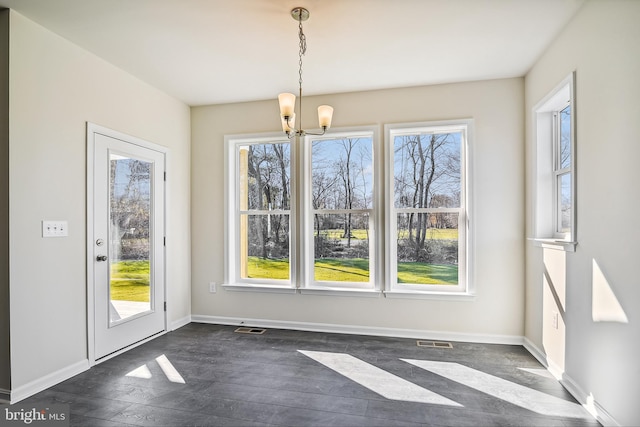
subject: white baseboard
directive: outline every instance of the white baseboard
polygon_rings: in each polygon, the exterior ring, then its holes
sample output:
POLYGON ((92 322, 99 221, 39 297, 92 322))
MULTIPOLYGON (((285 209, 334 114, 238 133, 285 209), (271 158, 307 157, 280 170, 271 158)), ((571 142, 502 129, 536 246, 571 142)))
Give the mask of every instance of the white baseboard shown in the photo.
POLYGON ((597 402, 592 394, 588 394, 570 377, 565 373, 559 381, 583 406, 588 411, 605 427, 620 427, 621 425, 597 402))
POLYGON ((535 357, 559 382, 563 379, 564 370, 551 360, 547 358, 545 353, 536 346, 528 339, 525 336, 523 345, 527 351, 535 357))
POLYGON ((10 402, 13 404, 55 385, 72 377, 89 369, 89 362, 87 358, 54 372, 32 381, 22 386, 13 389, 10 394, 10 402))
POLYGON ((182 327, 192 322, 190 314, 189 315, 171 322, 169 328, 170 331, 173 331, 182 327))
POLYGON ((364 335, 421 339, 497 344, 523 345, 523 337, 519 336, 474 334, 451 332, 375 327, 352 325, 345 325, 274 320, 264 319, 255 319, 200 315, 191 315, 191 321, 197 323, 203 323, 257 327, 333 333, 364 335))
POLYGON ((525 337, 523 346, 548 370, 579 403, 605 427, 617 427, 621 426, 594 398, 592 394, 587 394, 584 390, 555 363, 547 358, 545 353, 529 340, 525 337))

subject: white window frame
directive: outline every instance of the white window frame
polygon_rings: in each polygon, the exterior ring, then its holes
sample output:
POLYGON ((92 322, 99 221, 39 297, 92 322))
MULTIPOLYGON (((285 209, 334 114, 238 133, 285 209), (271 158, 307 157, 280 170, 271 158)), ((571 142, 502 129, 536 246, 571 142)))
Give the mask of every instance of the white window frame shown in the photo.
POLYGON ((260 290, 268 292, 279 292, 290 293, 296 291, 297 273, 297 255, 294 244, 297 234, 297 212, 295 200, 296 188, 294 176, 297 164, 297 151, 296 144, 281 133, 269 133, 271 134, 241 135, 225 136, 225 226, 225 242, 227 250, 225 252, 225 261, 224 288, 231 290, 260 290), (240 210, 240 200, 239 151, 240 147, 255 144, 276 144, 279 143, 290 143, 290 187, 291 199, 289 213, 290 224, 289 249, 290 275, 288 280, 256 279, 242 278, 240 272, 241 265, 240 248, 240 215, 246 212, 240 210))
POLYGON ((385 125, 385 174, 386 178, 385 193, 385 209, 386 273, 386 295, 401 297, 405 296, 412 297, 419 295, 430 297, 448 296, 457 297, 473 296, 475 290, 472 278, 473 264, 472 247, 472 224, 471 220, 472 198, 473 191, 472 187, 471 152, 473 133, 473 119, 468 119, 458 120, 385 125), (462 136, 460 157, 461 165, 461 203, 460 208, 426 208, 417 210, 436 213, 443 212, 459 212, 458 273, 458 285, 453 286, 445 285, 425 285, 399 284, 397 278, 397 213, 409 211, 413 209, 396 209, 394 201, 394 136, 399 135, 422 133, 445 133, 448 132, 461 132, 462 136))
POLYGON ((303 139, 302 148, 303 165, 302 172, 303 192, 302 190, 303 216, 302 220, 303 230, 302 235, 304 240, 302 257, 304 261, 300 267, 303 278, 300 286, 303 291, 326 291, 342 293, 346 291, 357 291, 379 292, 381 288, 382 268, 380 260, 382 259, 381 239, 377 237, 381 228, 380 220, 381 202, 381 187, 379 158, 379 134, 378 127, 369 126, 365 127, 335 129, 321 136, 308 135, 303 139), (373 195, 371 209, 331 210, 314 210, 312 202, 312 141, 343 139, 347 138, 368 138, 372 139, 373 195), (347 212, 358 214, 369 213, 369 282, 340 282, 318 281, 314 280, 314 214, 318 213, 333 214, 339 214, 347 212))
POLYGON ((574 251, 577 244, 577 230, 576 135, 575 72, 572 72, 539 102, 534 107, 532 113, 535 147, 535 164, 533 181, 534 189, 533 235, 531 239, 537 246, 569 251, 574 251), (560 168, 560 112, 568 106, 570 106, 570 142, 571 158, 570 167, 560 168), (561 191, 561 176, 569 174, 571 182, 571 203, 570 230, 565 232, 562 228, 561 191))

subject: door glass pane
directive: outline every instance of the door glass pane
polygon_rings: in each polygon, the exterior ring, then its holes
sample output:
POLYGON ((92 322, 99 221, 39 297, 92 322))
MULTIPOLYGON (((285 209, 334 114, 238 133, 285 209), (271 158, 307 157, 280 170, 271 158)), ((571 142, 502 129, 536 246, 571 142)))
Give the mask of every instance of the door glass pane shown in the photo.
POLYGON ((110 324, 147 311, 151 310, 150 237, 151 179, 152 163, 141 160, 110 154, 110 228, 109 233, 110 287, 110 324))

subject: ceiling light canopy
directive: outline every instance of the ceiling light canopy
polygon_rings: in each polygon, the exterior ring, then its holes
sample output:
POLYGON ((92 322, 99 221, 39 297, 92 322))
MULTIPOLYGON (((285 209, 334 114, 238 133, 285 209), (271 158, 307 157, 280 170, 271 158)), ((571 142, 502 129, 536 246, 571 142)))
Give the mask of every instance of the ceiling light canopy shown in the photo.
MULTIPOLYGON (((323 135, 331 125, 333 109, 330 105, 322 105, 318 107, 318 116, 319 126, 322 130, 321 134, 308 132, 301 128, 296 130, 295 125, 296 116, 295 111, 295 106, 296 96, 291 93, 280 93, 278 99, 280 108, 281 122, 283 131, 291 138, 295 136, 314 135, 323 135)), ((291 10, 291 15, 299 24, 299 86, 298 107, 300 127, 302 123, 302 57, 306 52, 306 38, 303 32, 302 22, 309 18, 309 11, 301 7, 297 7, 291 10)))

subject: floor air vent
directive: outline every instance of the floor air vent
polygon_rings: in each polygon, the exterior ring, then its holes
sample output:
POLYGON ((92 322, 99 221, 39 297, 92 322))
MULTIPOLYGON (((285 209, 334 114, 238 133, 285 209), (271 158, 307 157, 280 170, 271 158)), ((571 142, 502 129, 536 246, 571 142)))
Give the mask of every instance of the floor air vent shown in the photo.
POLYGON ((417 346, 422 347, 442 348, 446 348, 448 349, 453 348, 452 344, 448 342, 426 341, 417 340, 417 346))
POLYGON ((233 331, 237 333, 260 335, 265 333, 267 329, 260 328, 240 327, 233 331))

